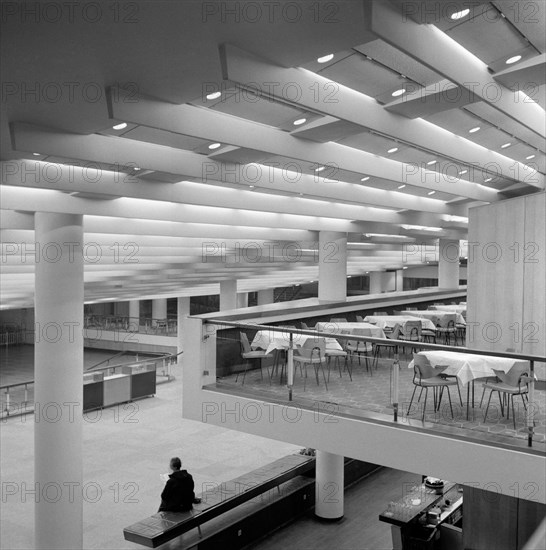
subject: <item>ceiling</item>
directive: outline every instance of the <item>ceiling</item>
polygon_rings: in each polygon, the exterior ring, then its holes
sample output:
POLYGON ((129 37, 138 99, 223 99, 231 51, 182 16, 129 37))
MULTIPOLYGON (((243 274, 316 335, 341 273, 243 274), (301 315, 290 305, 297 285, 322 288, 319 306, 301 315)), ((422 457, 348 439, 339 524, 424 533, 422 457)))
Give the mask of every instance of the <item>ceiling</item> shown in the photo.
POLYGON ((423 258, 403 253, 407 244, 434 246, 439 238, 466 240, 468 208, 545 190, 545 4, 522 2, 358 1, 269 3, 153 0, 137 2, 35 3, 35 11, 24 10, 25 3, 2 2, 1 204, 2 270, 2 308, 32 307, 34 292, 34 267, 41 248, 34 235, 34 211, 84 214, 85 302, 217 294, 222 280, 237 279, 240 293, 318 279, 318 234, 322 230, 348 233, 348 276, 421 264, 423 258), (452 14, 468 8, 458 19, 452 14))

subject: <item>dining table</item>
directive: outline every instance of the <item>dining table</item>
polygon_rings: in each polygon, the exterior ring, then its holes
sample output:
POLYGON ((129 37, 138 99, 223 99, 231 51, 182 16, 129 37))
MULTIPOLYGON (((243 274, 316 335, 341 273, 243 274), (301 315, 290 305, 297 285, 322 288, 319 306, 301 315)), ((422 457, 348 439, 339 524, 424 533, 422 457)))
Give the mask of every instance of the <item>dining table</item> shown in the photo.
POLYGON ((337 334, 347 333, 352 334, 357 330, 361 330, 368 331, 368 335, 377 338, 384 338, 386 337, 383 329, 377 325, 366 322, 318 322, 315 327, 317 331, 326 332, 337 334))
POLYGON ((421 320, 422 329, 436 330, 434 323, 430 319, 420 318, 407 314, 402 315, 372 315, 364 317, 364 321, 372 324, 383 329, 394 329, 395 325, 400 325, 405 329, 405 324, 409 321, 414 321, 417 319, 421 320))
POLYGON ((461 304, 457 305, 453 304, 447 304, 445 305, 437 305, 429 306, 429 310, 438 311, 452 312, 457 313, 464 315, 466 314, 467 308, 466 304, 462 305, 461 304))
POLYGON ((432 310, 408 310, 406 311, 402 311, 402 314, 420 318, 429 319, 432 323, 441 325, 442 326, 446 326, 450 320, 453 320, 454 324, 466 325, 466 322, 462 314, 448 311, 432 310))
MULTIPOLYGON (((492 377, 498 377, 501 381, 511 385, 517 385, 519 377, 524 373, 529 371, 530 365, 528 361, 516 359, 442 350, 424 350, 417 353, 416 356, 424 357, 439 374, 456 377, 461 384, 467 388, 467 420, 469 416, 469 404, 471 400, 474 410, 474 380, 492 377), (472 398, 470 401, 470 393, 472 389, 472 398)), ((414 360, 408 363, 408 368, 414 368, 414 360)))

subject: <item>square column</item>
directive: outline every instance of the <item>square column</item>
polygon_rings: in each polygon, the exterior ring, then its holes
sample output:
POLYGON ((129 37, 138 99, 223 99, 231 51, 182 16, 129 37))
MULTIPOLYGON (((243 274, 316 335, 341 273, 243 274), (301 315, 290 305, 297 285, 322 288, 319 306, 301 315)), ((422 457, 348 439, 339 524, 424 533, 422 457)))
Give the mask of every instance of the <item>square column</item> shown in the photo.
POLYGON ((220 282, 220 311, 231 310, 237 308, 237 280, 230 279, 232 280, 224 280, 220 282))
POLYGON ((460 244, 459 240, 439 239, 439 253, 438 276, 438 287, 442 289, 455 289, 459 288, 459 276, 460 254, 460 244))
POLYGON ((320 231, 319 236, 319 274, 318 297, 319 301, 331 302, 346 301, 347 293, 347 233, 327 231, 320 231))

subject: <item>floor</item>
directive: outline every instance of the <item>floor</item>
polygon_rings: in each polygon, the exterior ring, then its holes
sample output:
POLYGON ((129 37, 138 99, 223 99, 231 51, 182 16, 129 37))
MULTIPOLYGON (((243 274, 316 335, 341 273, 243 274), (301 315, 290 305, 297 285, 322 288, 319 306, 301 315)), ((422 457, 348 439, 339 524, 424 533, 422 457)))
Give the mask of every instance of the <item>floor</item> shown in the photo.
MULTIPOLYGON (((299 451, 300 447, 183 419, 181 412, 181 367, 173 366, 174 382, 159 385, 155 398, 143 399, 125 406, 109 408, 88 417, 83 427, 84 486, 93 489, 84 503, 84 548, 109 550, 143 548, 123 539, 122 528, 156 512, 163 484, 159 475, 167 472, 170 457, 179 455, 194 478, 197 492, 203 487, 232 479, 290 453, 299 451)), ((7 550, 26 550, 33 548, 34 496, 26 492, 33 488, 33 415, 25 415, 2 420, 0 424, 0 470, 2 487, 17 487, 14 495, 2 494, 0 505, 0 548, 7 550)), ((17 377, 27 378, 32 375, 32 346, 14 346, 0 351, 2 384, 10 383, 17 377)), ((93 364, 101 360, 93 349, 89 362, 93 364)))
MULTIPOLYGON (((384 357, 379 360, 376 369, 369 359, 370 371, 367 368, 363 357, 360 366, 357 358, 353 360, 352 381, 345 367, 341 369, 341 375, 337 366, 332 364, 328 378, 328 369, 319 370, 317 383, 313 367, 309 365, 306 379, 298 369, 295 370, 293 393, 295 402, 300 396, 315 402, 321 401, 329 403, 334 413, 337 405, 358 411, 364 410, 383 413, 392 416, 394 411, 391 402, 391 374, 392 358, 384 357)), ((516 420, 516 428, 514 430, 512 412, 509 419, 501 414, 497 393, 493 394, 486 421, 484 423, 484 415, 489 395, 487 391, 481 406, 482 388, 481 382, 477 381, 475 385, 475 409, 466 420, 466 388, 461 387, 462 406, 456 386, 450 389, 453 413, 453 418, 447 394, 442 399, 439 411, 434 411, 432 391, 430 389, 426 407, 425 421, 495 435, 526 440, 528 433, 525 424, 525 411, 520 397, 515 398, 516 420)), ((264 367, 261 372, 257 369, 247 371, 243 389, 264 392, 278 398, 287 398, 288 394, 285 375, 281 384, 280 371, 270 376, 273 370, 264 367)), ((412 356, 401 357, 399 384, 399 409, 401 417, 406 417, 414 388, 413 379, 413 369, 407 368, 412 356)), ((546 448, 546 391, 535 391, 536 412, 534 442, 546 448)), ((420 392, 418 388, 411 407, 409 418, 418 420, 422 418, 425 394, 417 401, 420 392)), ((222 383, 242 387, 243 376, 230 375, 221 379, 222 383)))

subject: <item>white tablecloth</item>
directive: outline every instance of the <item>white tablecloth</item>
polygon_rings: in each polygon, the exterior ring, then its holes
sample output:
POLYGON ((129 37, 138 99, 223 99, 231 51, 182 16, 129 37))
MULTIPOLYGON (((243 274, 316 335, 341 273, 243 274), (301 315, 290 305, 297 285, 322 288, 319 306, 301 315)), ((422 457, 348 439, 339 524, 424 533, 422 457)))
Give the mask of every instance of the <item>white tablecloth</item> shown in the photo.
POLYGON ((348 331, 351 333, 358 329, 365 329, 369 330, 369 336, 379 338, 385 338, 385 334, 382 328, 373 324, 365 322, 321 322, 316 324, 315 328, 319 331, 329 332, 339 334, 343 331, 348 331))
POLYGON ((429 308, 430 310, 439 311, 452 312, 462 314, 466 314, 467 309, 467 305, 456 305, 451 304, 447 305, 435 306, 430 306, 429 308))
MULTIPOLYGON (((457 376, 461 383, 464 385, 473 380, 490 376, 494 376, 498 373, 503 373, 507 376, 502 376, 503 380, 511 384, 516 384, 520 375, 524 372, 529 372, 530 365, 527 361, 513 359, 445 351, 421 351, 416 355, 425 356, 433 367, 443 374, 457 376)), ((411 361, 407 367, 413 368, 415 362, 411 361)))
MULTIPOLYGON (((257 348, 266 350, 266 354, 275 349, 285 350, 289 348, 290 336, 290 332, 281 332, 265 330, 257 332, 251 343, 251 347, 255 349, 257 348)), ((301 347, 307 339, 312 338, 314 336, 299 334, 293 334, 293 339, 294 347, 301 347)), ((326 350, 342 350, 342 348, 335 338, 325 338, 326 346, 326 350)))
POLYGON ((387 328, 394 328, 396 324, 404 326, 407 321, 411 321, 420 320, 423 329, 435 330, 435 325, 430 319, 418 318, 408 315, 388 315, 386 316, 369 316, 365 317, 364 321, 374 324, 382 329, 387 328))
POLYGON ((402 313, 405 315, 410 315, 416 317, 428 319, 432 321, 436 325, 438 321, 443 326, 447 325, 447 322, 451 319, 458 324, 466 324, 464 317, 459 313, 454 312, 438 311, 427 311, 421 310, 419 311, 403 311, 402 313))

